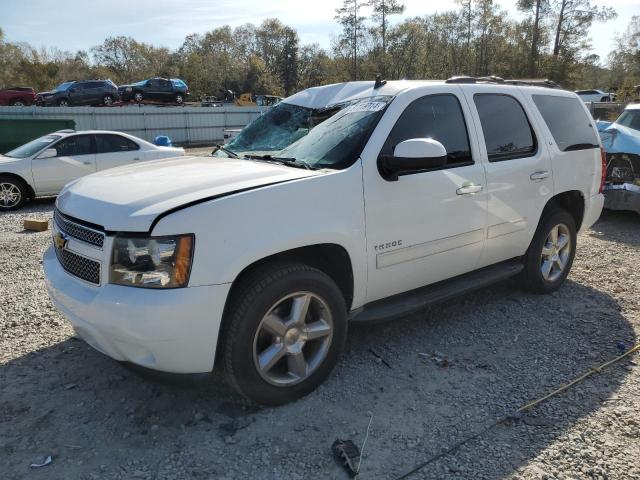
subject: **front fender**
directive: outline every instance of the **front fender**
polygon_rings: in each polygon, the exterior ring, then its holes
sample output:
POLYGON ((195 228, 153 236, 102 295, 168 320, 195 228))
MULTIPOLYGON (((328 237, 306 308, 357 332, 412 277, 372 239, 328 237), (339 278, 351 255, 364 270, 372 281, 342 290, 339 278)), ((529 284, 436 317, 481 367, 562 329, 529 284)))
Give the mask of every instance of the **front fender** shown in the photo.
POLYGON ((190 286, 230 283, 248 266, 259 260, 284 251, 306 246, 329 243, 343 247, 351 258, 354 280, 354 309, 362 304, 366 294, 366 248, 361 163, 357 162, 348 169, 261 188, 195 205, 173 213, 161 219, 151 233, 155 236, 194 232, 196 239, 190 286))

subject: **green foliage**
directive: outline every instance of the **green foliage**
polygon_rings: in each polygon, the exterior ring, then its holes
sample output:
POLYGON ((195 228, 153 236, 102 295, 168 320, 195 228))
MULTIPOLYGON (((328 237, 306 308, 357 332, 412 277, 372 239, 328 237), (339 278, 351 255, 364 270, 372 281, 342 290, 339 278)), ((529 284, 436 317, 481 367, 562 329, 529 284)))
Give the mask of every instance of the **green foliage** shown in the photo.
POLYGON ((179 77, 187 82, 194 98, 203 95, 225 96, 225 92, 286 95, 307 87, 359 78, 372 79, 380 71, 389 79, 440 79, 462 74, 479 76, 496 75, 508 78, 548 77, 570 88, 620 88, 632 97, 635 85, 640 85, 640 17, 633 17, 625 34, 618 37, 616 50, 608 57, 609 68, 602 66, 599 58, 589 52, 588 30, 593 23, 610 19, 616 14, 611 8, 593 5, 590 0, 518 0, 518 6, 524 17, 515 21, 492 0, 458 0, 459 9, 406 19, 393 24, 389 21, 405 9, 398 0, 344 0, 343 6, 336 10, 336 19, 344 29, 328 52, 317 45, 301 45, 297 32, 277 19, 267 19, 259 25, 247 24, 233 28, 225 26, 200 34, 190 34, 176 51, 139 42, 130 37, 109 37, 88 52, 69 53, 51 49, 36 50, 28 45, 8 42, 0 28, 0 86, 32 86, 38 90, 48 90, 67 79, 110 78, 121 85, 156 76, 179 77))

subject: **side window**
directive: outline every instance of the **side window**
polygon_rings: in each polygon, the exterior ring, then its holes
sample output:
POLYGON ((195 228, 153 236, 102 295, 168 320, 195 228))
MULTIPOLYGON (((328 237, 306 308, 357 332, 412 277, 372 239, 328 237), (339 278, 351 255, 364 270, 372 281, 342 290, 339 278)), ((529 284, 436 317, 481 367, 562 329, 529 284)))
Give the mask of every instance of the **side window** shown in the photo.
POLYGON ((489 161, 501 161, 532 156, 537 150, 536 140, 531 126, 521 104, 512 96, 501 94, 475 94, 474 101, 479 115, 488 155, 489 161))
POLYGON ((138 150, 139 149, 139 145, 125 137, 117 135, 95 135, 96 143, 96 153, 100 154, 105 153, 122 152, 138 150))
POLYGON ((56 144, 55 147, 58 153, 57 157, 70 156, 75 156, 91 154, 91 139, 89 135, 75 135, 77 136, 68 137, 56 144))
POLYGON ((532 95, 533 100, 551 133, 559 149, 564 152, 568 151, 599 148, 599 144, 590 119, 582 106, 581 101, 575 98, 546 95, 532 95))
POLYGON ((438 94, 422 97, 412 102, 403 112, 391 131, 380 153, 382 155, 392 155, 396 145, 405 140, 416 138, 431 138, 443 144, 447 152, 447 166, 460 166, 473 163, 467 129, 460 103, 456 96, 449 94, 438 94))

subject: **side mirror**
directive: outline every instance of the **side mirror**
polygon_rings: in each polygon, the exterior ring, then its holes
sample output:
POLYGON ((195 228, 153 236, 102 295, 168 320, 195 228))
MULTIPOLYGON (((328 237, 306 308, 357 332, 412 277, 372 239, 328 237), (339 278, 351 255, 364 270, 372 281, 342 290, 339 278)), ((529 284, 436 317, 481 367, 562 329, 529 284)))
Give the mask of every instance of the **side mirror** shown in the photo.
POLYGON ((58 155, 57 150, 54 148, 49 148, 40 153, 37 157, 37 159, 46 159, 50 158, 55 157, 58 155))
POLYGON ((396 145, 393 155, 381 155, 378 160, 378 168, 382 177, 389 181, 397 181, 400 175, 441 168, 446 165, 447 155, 445 147, 439 142, 430 138, 418 138, 406 140, 396 145))

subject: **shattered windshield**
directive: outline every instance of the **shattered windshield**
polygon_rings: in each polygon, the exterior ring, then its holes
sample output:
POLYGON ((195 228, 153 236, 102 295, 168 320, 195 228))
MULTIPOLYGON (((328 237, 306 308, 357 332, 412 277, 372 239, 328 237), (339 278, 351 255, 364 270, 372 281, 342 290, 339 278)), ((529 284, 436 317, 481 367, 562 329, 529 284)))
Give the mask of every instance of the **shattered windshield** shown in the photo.
POLYGON ((640 131, 640 110, 625 110, 621 115, 616 121, 617 124, 636 130, 640 131))
POLYGON ((293 158, 314 168, 324 168, 341 169, 350 166, 358 157, 372 132, 392 98, 391 96, 378 96, 361 99, 352 102, 313 130, 305 137, 278 153, 278 157, 293 158))
POLYGON ((224 147, 238 154, 244 154, 250 152, 275 152, 279 151, 308 134, 310 130, 342 108, 342 104, 320 109, 314 109, 281 102, 256 119, 246 127, 232 140, 224 147))

